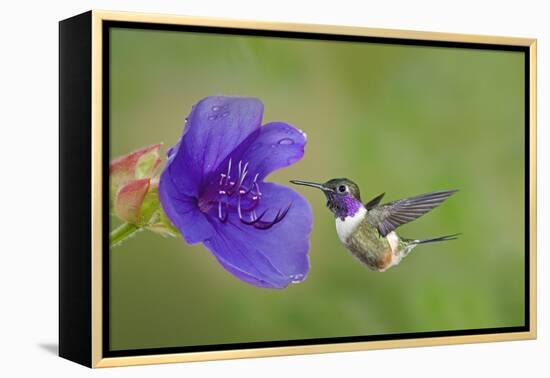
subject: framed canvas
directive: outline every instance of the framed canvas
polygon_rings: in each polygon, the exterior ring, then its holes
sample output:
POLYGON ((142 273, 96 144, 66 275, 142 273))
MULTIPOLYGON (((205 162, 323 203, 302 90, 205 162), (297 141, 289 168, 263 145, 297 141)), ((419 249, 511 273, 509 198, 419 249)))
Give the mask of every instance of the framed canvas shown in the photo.
POLYGON ((536 41, 532 39, 316 25, 274 23, 160 15, 91 11, 60 22, 60 156, 59 355, 88 367, 98 367, 526 339, 536 338, 535 268, 536 204, 536 41))

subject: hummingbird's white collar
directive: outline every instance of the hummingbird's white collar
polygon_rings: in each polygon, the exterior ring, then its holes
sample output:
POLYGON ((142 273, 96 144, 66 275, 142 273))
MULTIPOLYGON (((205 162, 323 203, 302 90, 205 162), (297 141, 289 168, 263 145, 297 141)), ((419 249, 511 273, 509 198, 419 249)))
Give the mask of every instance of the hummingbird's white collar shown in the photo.
POLYGON ((348 238, 350 237, 359 225, 364 219, 367 212, 366 208, 363 206, 361 206, 358 211, 354 214, 350 216, 346 216, 343 220, 339 217, 336 217, 336 229, 339 237, 342 243, 347 243, 348 238))

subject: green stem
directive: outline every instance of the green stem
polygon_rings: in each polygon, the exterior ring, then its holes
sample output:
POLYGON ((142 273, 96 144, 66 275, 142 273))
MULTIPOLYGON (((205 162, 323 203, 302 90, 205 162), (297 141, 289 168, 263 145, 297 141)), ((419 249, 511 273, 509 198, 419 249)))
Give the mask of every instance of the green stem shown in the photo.
POLYGON ((117 246, 125 240, 133 235, 141 229, 137 226, 129 223, 123 223, 117 228, 110 232, 110 248, 117 246))

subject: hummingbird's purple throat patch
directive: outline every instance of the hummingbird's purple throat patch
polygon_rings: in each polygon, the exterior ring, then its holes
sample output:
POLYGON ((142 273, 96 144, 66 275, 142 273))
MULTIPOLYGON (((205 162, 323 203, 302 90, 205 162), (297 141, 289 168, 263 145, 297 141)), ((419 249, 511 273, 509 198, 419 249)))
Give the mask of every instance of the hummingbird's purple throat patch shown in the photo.
POLYGON ((333 200, 335 204, 335 212, 336 216, 343 220, 347 217, 356 215, 355 214, 359 211, 363 204, 352 196, 350 193, 343 195, 336 195, 333 200))

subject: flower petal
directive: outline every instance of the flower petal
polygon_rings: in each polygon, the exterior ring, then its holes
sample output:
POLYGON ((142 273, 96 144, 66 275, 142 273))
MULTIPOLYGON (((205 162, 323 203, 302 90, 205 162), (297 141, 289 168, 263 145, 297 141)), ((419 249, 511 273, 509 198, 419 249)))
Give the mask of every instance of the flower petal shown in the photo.
POLYGON ((260 100, 253 98, 213 96, 203 99, 195 105, 189 116, 183 135, 179 143, 171 149, 167 168, 179 190, 189 196, 197 196, 201 184, 208 175, 216 170, 221 163, 248 138, 254 138, 260 127, 263 110, 263 105, 260 100))
POLYGON ((133 224, 139 224, 141 207, 149 188, 150 179, 146 178, 144 179, 134 180, 121 187, 117 193, 114 205, 115 214, 121 219, 133 224))
POLYGON ((280 122, 273 122, 261 127, 259 136, 251 144, 243 154, 242 160, 249 163, 248 171, 254 175, 258 172, 260 181, 269 174, 277 169, 288 166, 301 159, 304 154, 304 147, 306 143, 306 138, 305 133, 286 123, 280 122))
POLYGON ((180 192, 168 170, 164 170, 160 178, 158 191, 161 204, 164 211, 168 218, 172 223, 180 232, 189 244, 201 242, 212 235, 215 231, 205 215, 199 210, 196 198, 184 194, 180 192))
POLYGON ((220 222, 215 218, 212 222, 217 232, 204 242, 227 271, 246 282, 261 287, 277 288, 281 289, 293 282, 300 282, 305 278, 309 270, 309 258, 307 254, 309 247, 309 236, 312 226, 312 212, 308 203, 301 195, 289 188, 271 183, 265 183, 261 185, 262 191, 262 199, 257 210, 260 213, 267 209, 265 220, 272 220, 276 215, 278 210, 287 208, 291 204, 290 209, 283 220, 270 228, 261 230, 249 225, 242 224, 235 213, 224 223, 220 222))

